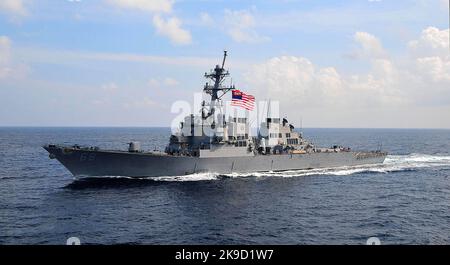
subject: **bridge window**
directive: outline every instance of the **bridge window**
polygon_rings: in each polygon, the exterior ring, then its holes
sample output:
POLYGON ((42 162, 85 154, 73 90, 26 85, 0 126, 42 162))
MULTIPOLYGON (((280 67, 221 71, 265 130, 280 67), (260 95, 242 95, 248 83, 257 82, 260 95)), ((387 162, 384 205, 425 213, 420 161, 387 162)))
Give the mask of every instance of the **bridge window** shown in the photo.
POLYGON ((270 138, 278 138, 278 134, 276 133, 270 133, 270 138))
POLYGON ((291 144, 295 145, 298 144, 298 139, 287 139, 287 144, 291 144))

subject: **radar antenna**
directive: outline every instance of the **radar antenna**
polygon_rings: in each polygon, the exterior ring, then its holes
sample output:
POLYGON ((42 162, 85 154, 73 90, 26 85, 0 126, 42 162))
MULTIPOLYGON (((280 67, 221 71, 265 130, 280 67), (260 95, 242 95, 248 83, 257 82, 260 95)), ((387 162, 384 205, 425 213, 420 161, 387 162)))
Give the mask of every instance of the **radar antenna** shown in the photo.
POLYGON ((225 61, 227 56, 227 52, 225 49, 224 54, 222 65, 222 70, 224 67, 225 61))
POLYGON ((227 51, 225 49, 222 64, 221 66, 217 65, 214 69, 209 72, 211 73, 205 73, 205 78, 210 79, 212 83, 207 82, 204 87, 204 92, 209 95, 211 95, 209 106, 210 108, 208 114, 203 118, 205 119, 209 117, 215 113, 215 108, 218 104, 221 99, 226 93, 235 88, 234 85, 226 86, 223 85, 224 80, 229 76, 229 72, 224 68, 226 60, 227 55, 227 51), (221 92, 221 95, 218 93, 221 92))

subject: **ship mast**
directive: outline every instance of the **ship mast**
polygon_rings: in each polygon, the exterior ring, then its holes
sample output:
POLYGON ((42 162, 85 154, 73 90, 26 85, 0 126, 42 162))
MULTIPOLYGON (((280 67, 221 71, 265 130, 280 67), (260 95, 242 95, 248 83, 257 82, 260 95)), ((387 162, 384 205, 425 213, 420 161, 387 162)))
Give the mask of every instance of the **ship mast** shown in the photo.
POLYGON ((224 51, 223 61, 221 66, 217 65, 210 73, 205 73, 205 78, 212 80, 212 84, 206 83, 204 87, 204 92, 211 96, 209 107, 209 111, 206 115, 202 115, 204 120, 206 119, 215 113, 216 106, 219 106, 220 99, 230 90, 234 89, 234 85, 226 86, 223 85, 223 81, 229 76, 229 72, 223 68, 224 67, 227 55, 227 51, 224 51), (221 95, 218 93, 221 92, 221 95))

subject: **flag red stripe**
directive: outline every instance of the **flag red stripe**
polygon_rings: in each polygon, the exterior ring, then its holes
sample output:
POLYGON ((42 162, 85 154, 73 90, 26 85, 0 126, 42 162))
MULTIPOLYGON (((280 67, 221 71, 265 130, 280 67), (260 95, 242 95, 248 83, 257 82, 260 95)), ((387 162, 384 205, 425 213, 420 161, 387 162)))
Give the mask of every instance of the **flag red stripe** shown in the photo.
POLYGON ((232 102, 232 105, 241 105, 252 106, 253 108, 254 104, 249 104, 236 102, 232 102))
POLYGON ((238 104, 232 104, 232 106, 240 106, 252 108, 255 106, 252 105, 238 104))

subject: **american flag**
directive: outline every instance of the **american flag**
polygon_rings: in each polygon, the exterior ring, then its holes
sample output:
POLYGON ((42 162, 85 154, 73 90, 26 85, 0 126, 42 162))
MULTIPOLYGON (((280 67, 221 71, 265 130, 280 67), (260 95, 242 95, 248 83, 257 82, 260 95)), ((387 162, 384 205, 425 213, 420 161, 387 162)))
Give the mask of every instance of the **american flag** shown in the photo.
POLYGON ((255 99, 254 96, 247 94, 244 93, 239 90, 232 90, 232 100, 231 105, 233 106, 237 106, 242 107, 248 110, 253 110, 254 106, 255 99))

